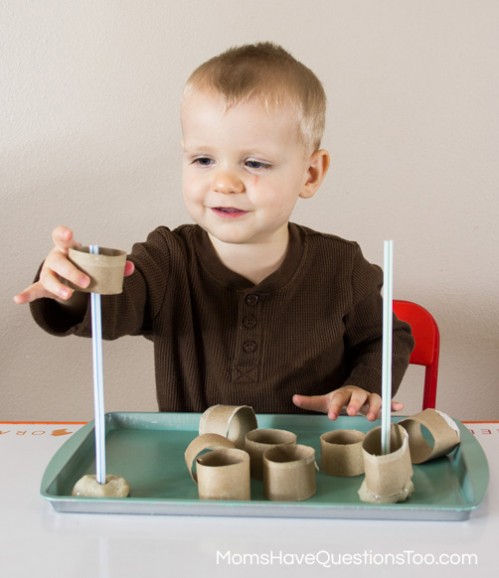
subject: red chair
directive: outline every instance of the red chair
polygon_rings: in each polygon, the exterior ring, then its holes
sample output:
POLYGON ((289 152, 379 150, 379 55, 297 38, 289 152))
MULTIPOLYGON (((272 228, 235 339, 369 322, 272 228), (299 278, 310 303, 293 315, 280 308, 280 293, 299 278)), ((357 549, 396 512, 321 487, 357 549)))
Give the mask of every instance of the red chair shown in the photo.
POLYGON ((411 327, 415 343, 414 349, 410 358, 410 364, 422 365, 426 367, 424 384, 423 403, 422 405, 423 409, 430 408, 435 408, 437 385, 439 356, 440 340, 439 330, 436 322, 432 315, 423 307, 413 302, 398 300, 393 300, 393 310, 397 318, 408 323, 411 327))

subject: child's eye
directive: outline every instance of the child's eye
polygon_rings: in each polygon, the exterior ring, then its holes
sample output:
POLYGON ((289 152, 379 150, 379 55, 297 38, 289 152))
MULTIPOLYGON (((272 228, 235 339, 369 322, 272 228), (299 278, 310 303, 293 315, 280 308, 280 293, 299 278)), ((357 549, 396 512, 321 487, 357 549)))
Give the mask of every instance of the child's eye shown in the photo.
POLYGON ((245 162, 245 163, 248 168, 256 170, 263 170, 271 168, 271 164, 261 161, 250 159, 245 162))
POLYGON ((192 164, 198 165, 203 167, 208 166, 209 166, 214 162, 212 158, 206 157, 195 157, 197 158, 193 159, 192 164))

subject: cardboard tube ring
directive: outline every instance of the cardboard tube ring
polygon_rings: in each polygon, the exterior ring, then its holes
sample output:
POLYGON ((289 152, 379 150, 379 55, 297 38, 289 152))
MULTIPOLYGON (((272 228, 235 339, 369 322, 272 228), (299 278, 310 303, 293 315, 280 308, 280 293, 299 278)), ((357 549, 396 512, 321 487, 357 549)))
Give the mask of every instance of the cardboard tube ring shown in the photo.
POLYGON ((207 450, 230 449, 235 449, 235 444, 225 437, 217 434, 202 434, 191 441, 185 451, 184 455, 186 464, 192 479, 196 483, 198 483, 197 473, 194 469, 194 466, 198 457, 202 452, 207 450))
POLYGON ((253 409, 249 406, 244 406, 222 405, 220 404, 209 407, 200 417, 199 430, 199 434, 214 433, 225 437, 234 442, 235 446, 241 450, 244 446, 244 439, 247 432, 257 428, 257 420, 253 409))
POLYGON ((280 445, 266 451, 263 457, 263 472, 264 494, 267 499, 275 501, 302 501, 308 499, 316 493, 316 472, 315 451, 312 447, 296 444, 291 445, 280 445))
POLYGON ((365 478, 358 492, 360 499, 365 502, 380 503, 392 503, 402 501, 408 498, 414 490, 412 479, 413 473, 409 450, 408 435, 405 429, 395 423, 390 429, 390 445, 392 452, 382 456, 381 447, 381 427, 376 427, 366 434, 362 446, 365 474, 365 478))
POLYGON ((362 452, 362 442, 365 436, 363 432, 356 430, 334 430, 321 435, 320 439, 321 455, 321 470, 329 475, 334 476, 347 477, 361 475, 364 471, 364 466, 362 452))
POLYGON ((275 429, 254 429, 246 434, 245 439, 244 448, 248 453, 250 457, 250 463, 251 475, 252 479, 263 480, 263 456, 266 451, 280 445, 295 444, 297 439, 296 434, 285 430, 275 429))
POLYGON ((99 254, 89 254, 89 247, 82 247, 78 249, 70 248, 68 252, 68 258, 72 262, 82 271, 89 276, 91 280, 90 285, 85 289, 67 282, 68 285, 76 290, 89 293, 90 292, 106 295, 118 294, 122 292, 124 274, 126 259, 126 252, 118 250, 101 247, 99 249, 99 254))
POLYGON ((248 454, 241 449, 231 448, 225 449, 213 450, 196 459, 198 480, 198 491, 200 499, 237 500, 250 500, 250 459, 248 454))
POLYGON ((198 486, 199 499, 244 500, 250 500, 250 465, 249 455, 242 450, 236 449, 233 442, 224 437, 217 434, 204 434, 193 439, 185 451, 185 461, 192 479, 198 486), (205 450, 210 450, 203 454, 205 450))
POLYGON ((409 445, 412 463, 419 464, 446 455, 456 447, 460 442, 460 436, 458 427, 445 413, 430 408, 403 420, 399 424, 408 432, 409 438, 409 445), (431 439, 428 439, 428 433, 431 439))

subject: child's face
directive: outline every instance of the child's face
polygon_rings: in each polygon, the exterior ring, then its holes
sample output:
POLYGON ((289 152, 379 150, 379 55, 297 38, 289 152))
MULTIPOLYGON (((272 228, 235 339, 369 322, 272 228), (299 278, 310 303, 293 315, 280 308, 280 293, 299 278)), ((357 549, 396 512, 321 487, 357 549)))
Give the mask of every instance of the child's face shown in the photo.
POLYGON ((182 110, 183 145, 184 152, 183 171, 183 193, 187 209, 194 221, 206 230, 212 238, 224 243, 268 243, 287 235, 287 227, 290 216, 298 197, 311 197, 319 186, 311 170, 311 155, 307 152, 298 135, 298 121, 291 107, 269 112, 256 100, 240 103, 226 110, 223 97, 196 92, 185 99, 182 110))

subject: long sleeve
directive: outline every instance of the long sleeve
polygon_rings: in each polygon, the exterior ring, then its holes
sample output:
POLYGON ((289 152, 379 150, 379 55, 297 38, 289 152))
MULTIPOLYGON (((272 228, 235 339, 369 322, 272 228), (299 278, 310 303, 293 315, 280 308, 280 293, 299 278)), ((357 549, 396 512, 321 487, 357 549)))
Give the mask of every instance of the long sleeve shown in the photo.
MULTIPOLYGON (((115 339, 123 335, 142 335, 153 341, 157 397, 160 411, 203 411, 212 404, 251 405, 259 413, 292 413, 301 412, 292 402, 292 394, 316 395, 325 394, 345 384, 357 385, 371 391, 381 390, 382 306, 380 291, 382 280, 381 270, 366 261, 356 243, 291 224, 288 252, 280 268, 257 285, 226 268, 220 260, 206 232, 197 226, 186 225, 171 231, 161 226, 150 234, 146 242, 134 245, 130 257, 136 268, 136 272, 125 280, 122 295, 103 297, 103 330, 105 339, 115 339)), ((76 319, 52 300, 41 300, 32 304, 33 315, 41 327, 55 335, 90 335, 89 312, 81 319, 76 319)), ((412 346, 409 326, 396 320, 394 324, 394 360, 393 383, 395 393, 407 366, 412 346)))
MULTIPOLYGON (((129 277, 124 279, 123 292, 117 295, 102 296, 102 316, 103 338, 111 340, 126 335, 151 335, 153 319, 158 313, 166 294, 170 267, 170 250, 163 234, 151 233, 145 243, 137 243, 128 257, 135 264, 135 272, 129 277)), ((31 312, 37 324, 50 334, 58 336, 74 335, 87 337, 91 335, 90 299, 86 311, 82 317, 75 317, 68 308, 51 299, 40 299, 30 304, 31 312)))

